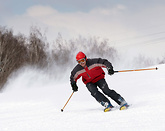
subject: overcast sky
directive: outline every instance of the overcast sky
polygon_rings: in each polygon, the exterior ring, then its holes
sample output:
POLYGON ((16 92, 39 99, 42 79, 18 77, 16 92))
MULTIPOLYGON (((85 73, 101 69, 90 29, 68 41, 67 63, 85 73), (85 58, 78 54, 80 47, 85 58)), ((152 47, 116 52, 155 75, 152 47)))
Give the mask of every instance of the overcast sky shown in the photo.
POLYGON ((88 37, 95 36, 105 39, 109 39, 110 43, 114 46, 124 49, 133 47, 139 50, 150 51, 153 55, 160 54, 165 54, 165 0, 45 0, 0 0, 0 26, 6 26, 13 29, 15 34, 20 33, 18 32, 28 35, 31 26, 36 26, 40 27, 43 32, 46 32, 46 35, 49 41, 52 41, 56 39, 58 33, 61 33, 64 39, 71 39, 76 38, 80 35, 84 37, 88 37))

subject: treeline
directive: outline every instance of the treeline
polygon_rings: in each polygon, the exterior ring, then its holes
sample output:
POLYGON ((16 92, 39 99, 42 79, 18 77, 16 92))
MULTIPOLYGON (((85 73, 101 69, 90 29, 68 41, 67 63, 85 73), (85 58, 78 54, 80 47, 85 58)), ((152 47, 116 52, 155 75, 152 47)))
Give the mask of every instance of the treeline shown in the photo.
POLYGON ((42 67, 46 66, 46 62, 47 58, 45 51, 45 43, 42 38, 42 36, 38 30, 32 28, 30 34, 28 38, 25 38, 25 36, 21 34, 15 36, 14 37, 13 32, 11 29, 7 29, 4 27, 0 27, 0 70, 1 68, 0 77, 0 88, 2 88, 5 83, 6 83, 7 79, 11 73, 24 66, 28 64, 33 65, 37 65, 38 67, 42 67))
POLYGON ((108 40, 100 40, 99 38, 93 37, 95 38, 90 38, 88 39, 80 37, 74 40, 70 40, 68 41, 64 40, 60 34, 59 33, 56 39, 53 43, 49 44, 46 40, 46 38, 40 31, 37 27, 31 27, 29 36, 27 37, 26 37, 22 34, 14 35, 12 29, 9 29, 5 27, 0 27, 0 89, 2 89, 7 80, 11 73, 15 72, 16 71, 20 68, 24 66, 30 65, 39 68, 47 68, 49 71, 49 67, 53 66, 57 66, 54 68, 58 68, 60 67, 64 70, 72 66, 75 62, 75 56, 78 50, 79 51, 84 51, 89 56, 104 56, 105 52, 107 52, 106 54, 110 56, 109 59, 114 60, 117 56, 117 52, 114 48, 109 46, 108 44, 108 40))
MULTIPOLYGON (((0 27, 0 89, 2 89, 8 78, 12 73, 25 66, 33 66, 37 68, 45 68, 48 70, 54 68, 65 70, 72 67, 75 63, 75 56, 78 51, 84 51, 88 57, 102 57, 107 59, 111 61, 113 65, 117 65, 121 64, 122 57, 120 57, 117 51, 114 47, 110 46, 108 39, 103 39, 96 37, 84 38, 80 36, 76 39, 69 40, 67 41, 62 38, 61 34, 58 35, 54 42, 50 43, 47 42, 46 38, 37 27, 31 27, 30 32, 28 37, 22 34, 14 35, 13 30, 5 27, 0 27)), ((141 64, 140 66, 150 66, 154 64, 152 60, 141 55, 138 55, 131 63, 132 65, 141 64)), ((161 63, 165 63, 165 56, 164 59, 159 62, 161 63)), ((55 73, 62 73, 63 71, 55 73)))

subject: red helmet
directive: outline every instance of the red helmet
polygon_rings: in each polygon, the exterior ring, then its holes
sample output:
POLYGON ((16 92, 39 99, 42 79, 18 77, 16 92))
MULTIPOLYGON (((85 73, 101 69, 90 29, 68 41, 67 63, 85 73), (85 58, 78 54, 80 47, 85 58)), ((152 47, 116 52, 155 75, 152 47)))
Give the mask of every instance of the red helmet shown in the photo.
POLYGON ((76 55, 76 59, 77 61, 84 58, 86 59, 86 55, 82 52, 81 51, 76 55))

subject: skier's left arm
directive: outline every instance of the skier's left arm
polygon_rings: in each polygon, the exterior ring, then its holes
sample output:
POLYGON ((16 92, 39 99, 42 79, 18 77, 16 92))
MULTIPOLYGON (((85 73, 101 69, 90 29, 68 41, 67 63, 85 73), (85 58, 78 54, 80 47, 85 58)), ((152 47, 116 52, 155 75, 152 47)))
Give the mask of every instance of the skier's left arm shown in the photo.
POLYGON ((113 75, 114 73, 113 67, 111 63, 106 59, 104 59, 98 58, 98 61, 97 62, 104 65, 103 67, 106 67, 108 71, 109 76, 110 75, 113 75))

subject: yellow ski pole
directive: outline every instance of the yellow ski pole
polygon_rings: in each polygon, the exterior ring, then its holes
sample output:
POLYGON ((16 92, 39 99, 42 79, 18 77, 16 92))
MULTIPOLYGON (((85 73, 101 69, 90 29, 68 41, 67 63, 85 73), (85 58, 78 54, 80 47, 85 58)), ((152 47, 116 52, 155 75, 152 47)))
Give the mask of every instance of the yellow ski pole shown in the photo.
POLYGON ((128 72, 135 71, 139 71, 152 70, 158 70, 157 66, 156 68, 150 68, 144 69, 140 69, 128 70, 115 71, 114 72, 114 73, 123 72, 128 72))

